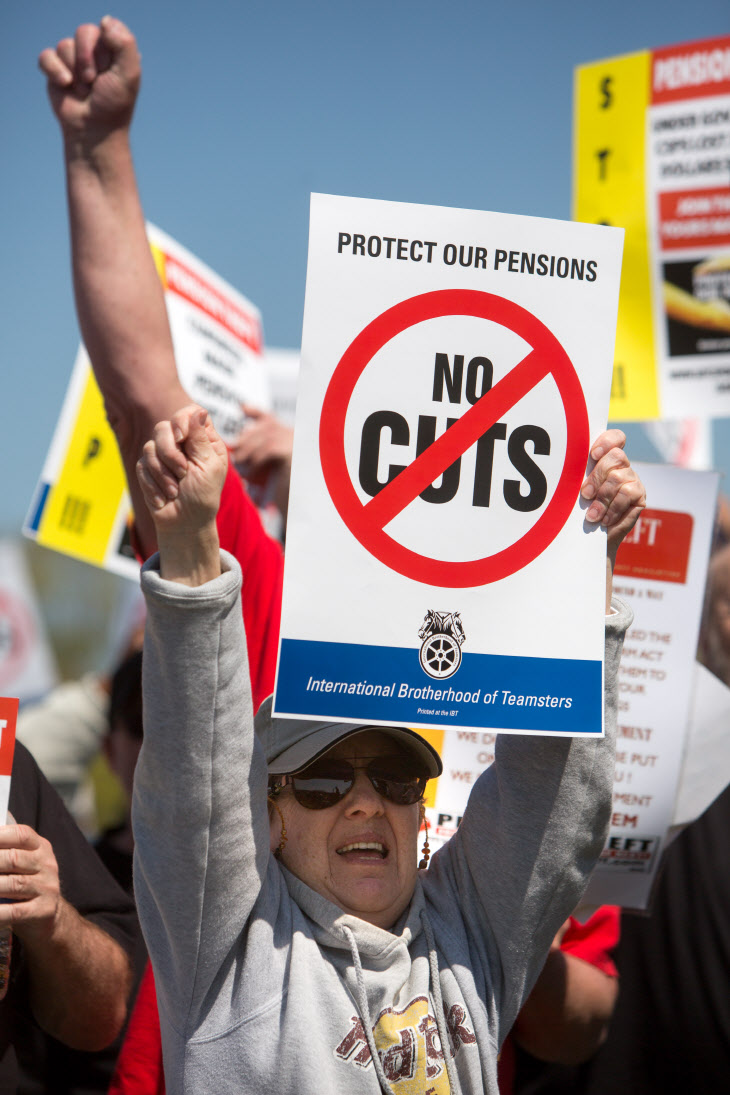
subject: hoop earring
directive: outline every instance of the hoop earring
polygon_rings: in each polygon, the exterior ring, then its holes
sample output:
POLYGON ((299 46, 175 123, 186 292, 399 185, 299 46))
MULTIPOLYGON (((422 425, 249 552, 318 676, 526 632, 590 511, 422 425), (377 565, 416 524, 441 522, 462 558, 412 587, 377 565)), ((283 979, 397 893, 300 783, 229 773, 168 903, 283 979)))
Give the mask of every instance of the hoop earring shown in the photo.
POLYGON ((279 816, 281 824, 281 832, 279 844, 274 853, 275 858, 280 860, 288 839, 286 828, 282 812, 278 804, 273 796, 269 794, 268 801, 274 808, 279 816))
POLYGON ((419 831, 422 824, 425 829, 425 839, 422 850, 422 858, 418 866, 419 870, 428 868, 430 856, 430 847, 428 839, 428 832, 429 824, 426 818, 425 807, 421 801, 420 808, 420 820, 419 831))

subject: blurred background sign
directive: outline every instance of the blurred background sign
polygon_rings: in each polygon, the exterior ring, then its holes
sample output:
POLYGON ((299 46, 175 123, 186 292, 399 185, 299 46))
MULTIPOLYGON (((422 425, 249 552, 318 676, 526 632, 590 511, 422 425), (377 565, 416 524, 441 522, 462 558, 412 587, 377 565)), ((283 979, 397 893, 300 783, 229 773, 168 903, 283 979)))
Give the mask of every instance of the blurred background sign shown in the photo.
MULTIPOLYGON (((122 462, 84 346, 80 347, 60 416, 23 531, 43 545, 135 580, 138 567, 129 534, 131 511, 122 462)), ((164 289, 179 376, 191 399, 206 407, 223 439, 231 443, 244 424, 242 402, 268 411, 271 399, 263 351, 262 323, 258 309, 221 278, 158 228, 147 225, 148 237, 164 289)))
MULTIPOLYGON (((725 746, 730 690, 694 661, 700 622, 718 485, 717 473, 635 463, 655 507, 645 511, 618 551, 613 588, 635 610, 635 623, 626 636, 619 674, 618 738, 610 835, 584 899, 584 905, 617 904, 637 909, 647 907, 663 852, 677 825, 686 825, 703 811, 730 780, 730 750, 725 746)), ((449 729, 445 731, 422 731, 441 755, 445 771, 439 779, 430 781, 426 801, 430 846, 435 850, 457 830, 475 780, 494 761, 495 733, 449 729)))
POLYGON ((48 639, 45 626, 39 610, 31 577, 27 568, 21 543, 7 539, 0 541, 0 694, 13 696, 22 701, 38 698, 57 684, 58 679, 55 661, 48 639))
POLYGON ((689 416, 730 417, 730 35, 612 58, 576 68, 574 91, 574 219, 623 226, 626 233, 610 418, 617 420, 677 419, 689 416))

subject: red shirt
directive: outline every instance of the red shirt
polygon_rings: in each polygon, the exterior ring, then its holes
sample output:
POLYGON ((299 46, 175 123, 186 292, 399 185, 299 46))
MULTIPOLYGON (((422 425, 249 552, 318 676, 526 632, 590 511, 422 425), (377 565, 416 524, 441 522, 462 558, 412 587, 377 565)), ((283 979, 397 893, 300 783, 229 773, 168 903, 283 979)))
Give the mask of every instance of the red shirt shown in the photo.
POLYGON ((246 633, 254 712, 266 697, 273 692, 280 626, 283 568, 283 553, 280 545, 265 533, 257 512, 236 472, 229 463, 217 519, 217 526, 222 547, 236 557, 241 566, 243 574, 242 603, 244 624, 246 633))
MULTIPOLYGON (((620 909, 616 906, 601 906, 584 924, 570 916, 570 924, 562 939, 561 950, 585 961, 612 977, 618 977, 618 972, 610 954, 618 943, 620 934, 620 909)), ((513 1090, 515 1065, 514 1046, 509 1035, 503 1045, 498 1064, 498 1076, 500 1095, 510 1095, 513 1090)))

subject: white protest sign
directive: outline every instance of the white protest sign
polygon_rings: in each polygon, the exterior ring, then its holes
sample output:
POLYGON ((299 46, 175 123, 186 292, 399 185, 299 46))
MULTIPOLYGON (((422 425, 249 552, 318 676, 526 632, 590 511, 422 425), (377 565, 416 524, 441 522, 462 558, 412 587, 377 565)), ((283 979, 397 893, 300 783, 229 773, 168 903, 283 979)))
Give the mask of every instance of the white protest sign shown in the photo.
POLYGON ((40 697, 55 686, 58 680, 56 665, 21 544, 9 539, 0 541, 0 692, 11 693, 22 702, 40 697))
POLYGON ((688 738, 672 820, 673 827, 684 827, 702 814, 730 782, 730 688, 698 661, 694 666, 695 680, 688 738))
POLYGON ((635 622, 626 637, 619 676, 619 724, 613 809, 609 840, 589 885, 585 900, 590 904, 614 903, 637 908, 646 908, 668 831, 674 820, 675 804, 691 718, 695 660, 718 487, 718 474, 651 465, 636 465, 646 485, 650 505, 620 550, 614 586, 635 610, 635 622))
POLYGON ((662 461, 681 467, 697 470, 710 470, 713 466, 712 422, 709 418, 688 418, 675 420, 663 419, 651 420, 643 423, 643 429, 658 452, 662 461))
POLYGON ((157 228, 148 224, 147 232, 163 285, 175 352, 176 363, 181 383, 192 400, 208 408, 218 432, 229 443, 241 429, 244 419, 240 404, 245 402, 265 411, 271 408, 271 397, 263 356, 263 332, 260 312, 250 301, 179 244, 157 228))
MULTIPOLYGON (((131 508, 121 459, 85 349, 81 345, 58 422, 23 530, 24 534, 44 545, 135 580, 139 569, 130 543, 129 528, 131 508)), ((180 380, 191 399, 206 407, 223 439, 230 443, 244 424, 241 401, 269 410, 270 396, 264 363, 261 318, 258 309, 192 254, 154 226, 147 225, 149 243, 163 287, 180 380)))
POLYGON ((264 354, 264 361, 271 394, 271 412, 286 425, 293 428, 295 421, 298 378, 300 365, 300 352, 296 350, 267 347, 264 354))
POLYGON ((313 195, 302 354, 288 523, 280 654, 275 695, 276 713, 417 726, 457 725, 529 732, 602 733, 601 701, 605 549, 604 532, 586 528, 578 497, 591 441, 606 423, 623 233, 608 228, 481 212, 313 195))
MULTIPOLYGON (((626 638, 619 680, 619 728, 611 829, 608 843, 583 900, 585 905, 616 904, 638 908, 646 906, 669 828, 676 823, 676 798, 691 721, 696 649, 717 490, 717 475, 638 463, 633 465, 645 483, 651 505, 619 551, 614 588, 633 608, 637 617, 626 638)), ((445 772, 428 786, 427 809, 430 845, 434 851, 456 831, 465 810, 472 785, 494 759, 495 733, 458 730, 430 735, 429 739, 441 755, 445 772)))

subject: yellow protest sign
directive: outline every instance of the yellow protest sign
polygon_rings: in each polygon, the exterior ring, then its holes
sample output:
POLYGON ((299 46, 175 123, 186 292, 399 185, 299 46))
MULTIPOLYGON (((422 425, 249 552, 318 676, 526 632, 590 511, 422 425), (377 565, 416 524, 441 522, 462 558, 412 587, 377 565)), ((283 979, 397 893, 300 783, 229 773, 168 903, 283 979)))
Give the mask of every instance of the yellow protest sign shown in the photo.
POLYGON ((52 493, 39 523, 37 542, 102 566, 111 535, 117 522, 120 502, 126 488, 125 476, 115 438, 106 420, 101 396, 91 371, 87 367, 85 388, 78 409, 76 421, 52 493))

